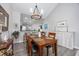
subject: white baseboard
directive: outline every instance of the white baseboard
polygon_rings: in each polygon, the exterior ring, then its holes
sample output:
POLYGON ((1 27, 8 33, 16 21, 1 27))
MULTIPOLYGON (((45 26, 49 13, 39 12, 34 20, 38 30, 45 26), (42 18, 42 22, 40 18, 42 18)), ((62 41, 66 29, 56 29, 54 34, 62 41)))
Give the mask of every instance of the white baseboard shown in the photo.
POLYGON ((19 41, 17 42, 13 42, 16 43, 22 43, 24 41, 19 41))
POLYGON ((75 46, 74 48, 79 49, 79 47, 75 46))

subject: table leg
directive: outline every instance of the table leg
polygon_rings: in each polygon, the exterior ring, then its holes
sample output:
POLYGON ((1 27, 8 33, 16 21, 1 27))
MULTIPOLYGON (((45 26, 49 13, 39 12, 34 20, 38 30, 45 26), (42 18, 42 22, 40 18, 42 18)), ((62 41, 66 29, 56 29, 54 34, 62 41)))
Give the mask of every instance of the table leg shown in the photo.
POLYGON ((12 42, 12 55, 14 55, 14 47, 13 49, 14 46, 12 42))
POLYGON ((31 56, 32 56, 32 47, 28 47, 28 55, 31 56))
POLYGON ((55 53, 54 49, 54 45, 52 45, 52 53, 55 53))
POLYGON ((57 56, 57 43, 55 43, 54 48, 55 52, 55 56, 57 56))
POLYGON ((39 56, 42 56, 43 54, 43 48, 41 47, 39 47, 39 56))

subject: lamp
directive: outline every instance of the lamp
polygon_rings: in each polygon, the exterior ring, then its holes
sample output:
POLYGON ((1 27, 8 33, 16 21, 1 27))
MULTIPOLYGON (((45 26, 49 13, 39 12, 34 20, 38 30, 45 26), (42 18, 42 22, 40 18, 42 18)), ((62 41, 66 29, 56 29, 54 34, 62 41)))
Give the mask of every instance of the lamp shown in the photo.
POLYGON ((40 19, 42 18, 42 16, 43 10, 41 8, 41 13, 39 10, 37 4, 36 4, 34 9, 32 13, 32 10, 31 8, 32 15, 31 16, 32 19, 37 19, 35 20, 40 19))

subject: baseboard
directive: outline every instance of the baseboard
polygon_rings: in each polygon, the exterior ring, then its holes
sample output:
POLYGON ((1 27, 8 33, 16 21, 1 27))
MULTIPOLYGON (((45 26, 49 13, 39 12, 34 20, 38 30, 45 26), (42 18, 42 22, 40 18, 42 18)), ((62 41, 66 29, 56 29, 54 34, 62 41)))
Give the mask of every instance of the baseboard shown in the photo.
POLYGON ((73 50, 73 48, 69 48, 61 45, 57 45, 59 46, 72 50, 73 50))
POLYGON ((74 48, 79 49, 79 47, 75 46, 74 48))
POLYGON ((13 42, 16 43, 22 43, 24 41, 20 41, 18 42, 13 42))

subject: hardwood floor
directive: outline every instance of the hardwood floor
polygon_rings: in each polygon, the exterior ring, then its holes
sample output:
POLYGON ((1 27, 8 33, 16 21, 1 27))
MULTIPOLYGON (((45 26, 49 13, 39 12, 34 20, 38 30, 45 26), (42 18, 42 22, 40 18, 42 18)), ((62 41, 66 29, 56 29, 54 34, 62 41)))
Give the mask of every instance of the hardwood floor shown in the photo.
MULTIPOLYGON (((24 43, 17 43, 15 44, 14 45, 14 56, 29 56, 27 54, 26 47, 24 43)), ((58 56, 75 56, 76 54, 77 49, 76 51, 76 49, 72 50, 69 49, 61 46, 57 46, 58 48, 58 56)), ((52 48, 50 48, 49 56, 54 56, 54 54, 52 52, 52 48)), ((44 54, 42 55, 46 56, 47 54, 46 55, 47 51, 46 53, 46 48, 44 48, 44 53, 43 51, 44 54)), ((34 55, 35 57, 35 54, 34 55)))

